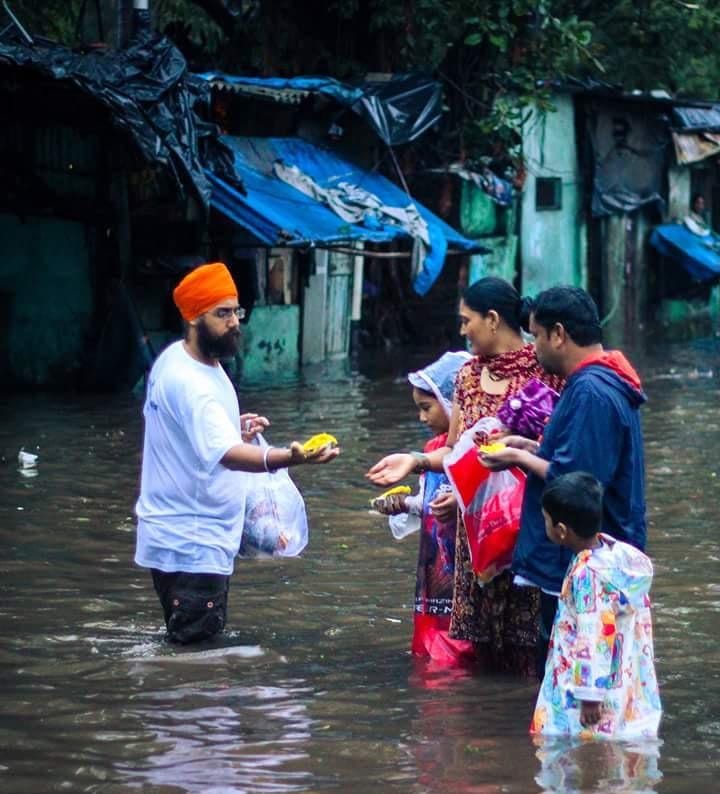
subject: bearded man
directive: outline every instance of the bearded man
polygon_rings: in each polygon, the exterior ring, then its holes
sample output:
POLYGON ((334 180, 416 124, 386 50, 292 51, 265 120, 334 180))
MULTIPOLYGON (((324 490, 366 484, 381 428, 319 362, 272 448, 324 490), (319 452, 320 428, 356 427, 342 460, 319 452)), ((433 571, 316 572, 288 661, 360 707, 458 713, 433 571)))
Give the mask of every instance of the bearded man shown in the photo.
POLYGON ((240 335, 239 324, 244 315, 232 277, 224 263, 200 265, 184 277, 172 294, 183 319, 186 337, 163 350, 150 371, 144 410, 145 430, 140 495, 135 509, 138 517, 135 563, 149 569, 162 606, 169 640, 183 644, 209 638, 221 632, 226 624, 229 583, 242 534, 247 487, 252 487, 251 474, 306 463, 325 463, 337 456, 339 450, 326 448, 311 457, 303 452, 302 445, 294 441, 288 448, 260 447, 250 443, 270 422, 257 414, 240 414, 236 391, 219 362, 237 352, 240 335))

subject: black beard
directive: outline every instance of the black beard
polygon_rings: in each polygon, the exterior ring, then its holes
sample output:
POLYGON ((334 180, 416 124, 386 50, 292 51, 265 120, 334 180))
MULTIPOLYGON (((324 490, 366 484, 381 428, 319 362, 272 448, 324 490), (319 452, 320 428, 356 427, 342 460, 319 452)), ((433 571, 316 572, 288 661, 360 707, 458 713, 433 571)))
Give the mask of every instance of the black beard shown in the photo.
POLYGON ((541 366, 547 374, 559 376, 563 374, 562 373, 560 367, 556 366, 552 363, 548 363, 546 360, 542 360, 538 359, 541 366))
POLYGON ((231 358, 237 354, 240 335, 239 329, 233 329, 226 332, 220 336, 213 336, 204 319, 201 318, 197 326, 197 342, 199 350, 205 358, 212 359, 222 359, 231 358))

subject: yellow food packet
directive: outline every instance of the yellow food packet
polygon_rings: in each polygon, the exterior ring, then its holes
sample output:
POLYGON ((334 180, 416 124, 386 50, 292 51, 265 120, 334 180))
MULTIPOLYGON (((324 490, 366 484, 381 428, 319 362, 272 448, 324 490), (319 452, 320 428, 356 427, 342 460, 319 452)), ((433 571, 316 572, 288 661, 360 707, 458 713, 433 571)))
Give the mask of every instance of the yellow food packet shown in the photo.
POLYGON ((303 450, 306 454, 311 455, 316 453, 326 447, 336 447, 338 443, 336 438, 330 434, 326 433, 321 433, 313 436, 303 444, 303 450))
POLYGON ((404 485, 396 486, 382 493, 379 498, 384 499, 390 496, 397 495, 409 495, 412 491, 411 487, 404 485))
POLYGON ((506 448, 506 444, 499 442, 492 442, 494 443, 479 446, 479 450, 484 454, 493 454, 501 451, 506 448))
POLYGON ((409 486, 402 485, 400 486, 396 486, 382 493, 381 495, 370 500, 371 507, 391 496, 398 495, 407 495, 411 494, 412 490, 409 486))

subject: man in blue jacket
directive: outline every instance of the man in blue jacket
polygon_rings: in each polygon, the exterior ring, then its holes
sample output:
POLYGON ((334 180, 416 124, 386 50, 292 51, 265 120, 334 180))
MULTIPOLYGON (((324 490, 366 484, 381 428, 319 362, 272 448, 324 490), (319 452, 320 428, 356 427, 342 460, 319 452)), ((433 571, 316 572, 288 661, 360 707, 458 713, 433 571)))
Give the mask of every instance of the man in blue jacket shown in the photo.
POLYGON ((546 536, 541 506, 541 495, 546 483, 563 474, 574 471, 585 471, 594 475, 604 486, 603 531, 642 550, 646 541, 643 439, 638 409, 646 400, 637 374, 621 352, 603 350, 600 324, 596 304, 585 291, 575 287, 555 287, 540 293, 531 311, 529 331, 534 335, 537 358, 545 370, 568 379, 540 443, 516 436, 503 439, 508 447, 499 453, 483 457, 483 462, 494 470, 518 465, 528 472, 520 529, 513 560, 516 582, 539 586, 541 590, 541 626, 538 650, 538 673, 542 675, 559 592, 571 556, 567 549, 554 545, 546 536))

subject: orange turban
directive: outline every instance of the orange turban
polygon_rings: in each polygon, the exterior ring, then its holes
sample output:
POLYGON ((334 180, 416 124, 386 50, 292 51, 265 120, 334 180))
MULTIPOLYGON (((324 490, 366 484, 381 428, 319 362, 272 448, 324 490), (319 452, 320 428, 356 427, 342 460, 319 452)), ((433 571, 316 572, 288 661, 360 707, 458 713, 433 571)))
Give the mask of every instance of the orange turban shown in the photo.
POLYGON ((231 298, 238 299, 237 289, 229 271, 224 263, 213 263, 199 266, 184 277, 173 291, 173 299, 184 320, 192 321, 222 301, 231 298))

